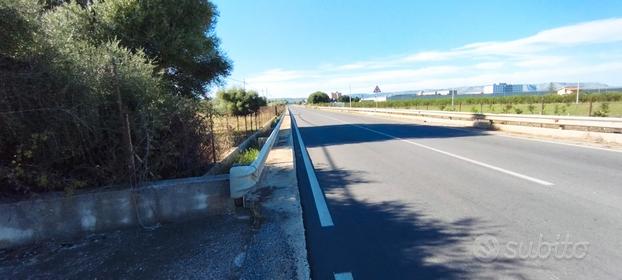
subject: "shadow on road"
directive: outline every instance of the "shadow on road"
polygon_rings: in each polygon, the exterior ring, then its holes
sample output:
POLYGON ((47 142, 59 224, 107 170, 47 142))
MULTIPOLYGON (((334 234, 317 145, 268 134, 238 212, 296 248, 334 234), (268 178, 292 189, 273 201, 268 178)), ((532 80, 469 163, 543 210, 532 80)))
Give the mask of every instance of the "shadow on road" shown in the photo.
MULTIPOLYGON (((427 206, 426 201, 414 199, 396 199, 397 194, 382 195, 382 192, 390 192, 394 189, 378 181, 383 177, 361 170, 352 170, 336 166, 332 155, 327 150, 327 146, 393 140, 393 138, 358 127, 363 127, 405 139, 468 137, 486 135, 476 130, 462 130, 431 126, 377 123, 373 124, 348 124, 304 127, 298 127, 307 147, 320 147, 323 154, 322 161, 313 164, 316 176, 323 191, 334 223, 333 227, 321 227, 304 167, 298 164, 297 169, 304 216, 312 277, 316 279, 331 279, 334 273, 352 272, 354 279, 462 279, 512 277, 520 279, 525 277, 518 270, 526 264, 517 259, 498 259, 491 262, 484 262, 477 259, 473 252, 475 239, 482 234, 493 234, 499 231, 498 227, 480 219, 465 216, 457 219, 435 218, 429 208, 442 209, 442 205, 427 206)), ((300 146, 296 145, 296 162, 302 162, 300 146)))
POLYGON ((372 142, 395 140, 388 136, 373 132, 362 127, 388 134, 397 137, 405 139, 440 138, 486 136, 485 132, 472 129, 458 129, 436 126, 426 126, 411 124, 378 123, 374 124, 346 124, 303 127, 298 127, 304 137, 304 142, 307 147, 311 147, 372 142))
POLYGON ((397 201, 368 201, 357 199, 352 192, 352 188, 360 188, 371 182, 365 180, 362 171, 317 169, 316 173, 326 195, 335 226, 318 230, 308 231, 312 272, 317 279, 324 279, 333 273, 343 271, 352 271, 355 279, 450 279, 477 278, 483 275, 493 276, 508 275, 521 278, 515 268, 520 264, 515 260, 496 260, 490 263, 479 261, 472 252, 474 239, 482 233, 493 231, 493 227, 473 218, 466 218, 448 222, 431 218, 423 214, 423 205, 407 204, 397 201))

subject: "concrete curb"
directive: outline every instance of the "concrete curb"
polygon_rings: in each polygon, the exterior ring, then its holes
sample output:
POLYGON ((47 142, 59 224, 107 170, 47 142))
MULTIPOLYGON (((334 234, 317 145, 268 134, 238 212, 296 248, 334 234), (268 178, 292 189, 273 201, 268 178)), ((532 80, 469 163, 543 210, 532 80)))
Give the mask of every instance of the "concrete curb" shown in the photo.
POLYGON ((264 172, 255 190, 247 195, 247 205, 252 209, 256 219, 261 222, 260 228, 253 238, 247 254, 247 262, 244 267, 241 279, 310 279, 310 271, 307 256, 305 233, 302 214, 302 210, 296 174, 291 127, 291 121, 287 113, 283 120, 282 127, 275 145, 268 156, 264 172))
POLYGON ((69 238, 92 232, 98 232, 133 226, 153 226, 166 222, 176 222, 191 218, 226 213, 234 210, 233 201, 229 198, 228 179, 226 175, 165 180, 148 183, 136 190, 128 189, 88 193, 69 196, 48 196, 43 198, 4 204, 0 204, 0 248, 6 248, 52 238, 69 238))

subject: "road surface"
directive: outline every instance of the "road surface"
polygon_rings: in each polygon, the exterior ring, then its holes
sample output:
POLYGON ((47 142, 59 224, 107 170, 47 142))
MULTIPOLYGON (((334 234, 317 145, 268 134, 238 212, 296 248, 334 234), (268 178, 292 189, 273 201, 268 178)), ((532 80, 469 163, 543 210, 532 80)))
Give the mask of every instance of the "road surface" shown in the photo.
POLYGON ((441 279, 464 278, 550 279, 619 279, 622 271, 622 153, 618 152, 484 134, 476 130, 418 125, 363 115, 322 111, 299 107, 290 107, 298 128, 294 130, 295 153, 311 272, 314 279, 441 279))

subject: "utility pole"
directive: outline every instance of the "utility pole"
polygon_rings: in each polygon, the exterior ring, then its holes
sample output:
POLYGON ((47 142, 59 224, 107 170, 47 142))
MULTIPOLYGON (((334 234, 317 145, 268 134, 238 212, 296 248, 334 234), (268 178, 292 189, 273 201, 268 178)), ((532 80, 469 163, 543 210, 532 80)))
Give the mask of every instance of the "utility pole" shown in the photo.
POLYGON ((577 82, 577 87, 576 100, 576 104, 580 103, 579 102, 579 98, 580 84, 581 83, 577 82))
POLYGON ((351 83, 349 86, 349 102, 351 108, 352 106, 352 98, 351 83))
POLYGON ((454 106, 454 90, 452 89, 448 90, 451 92, 451 110, 454 111, 457 109, 454 106))

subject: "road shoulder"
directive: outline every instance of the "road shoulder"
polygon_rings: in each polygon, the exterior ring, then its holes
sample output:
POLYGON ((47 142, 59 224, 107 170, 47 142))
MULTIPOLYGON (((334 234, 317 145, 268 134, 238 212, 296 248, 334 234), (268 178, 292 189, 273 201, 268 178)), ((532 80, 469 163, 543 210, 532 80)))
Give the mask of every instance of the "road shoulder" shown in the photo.
POLYGON ((257 186, 256 190, 247 197, 247 204, 252 211, 257 231, 253 236, 245 257, 245 264, 242 270, 241 279, 309 279, 309 268, 299 192, 294 160, 290 116, 285 114, 278 140, 268 156, 264 173, 257 186))

